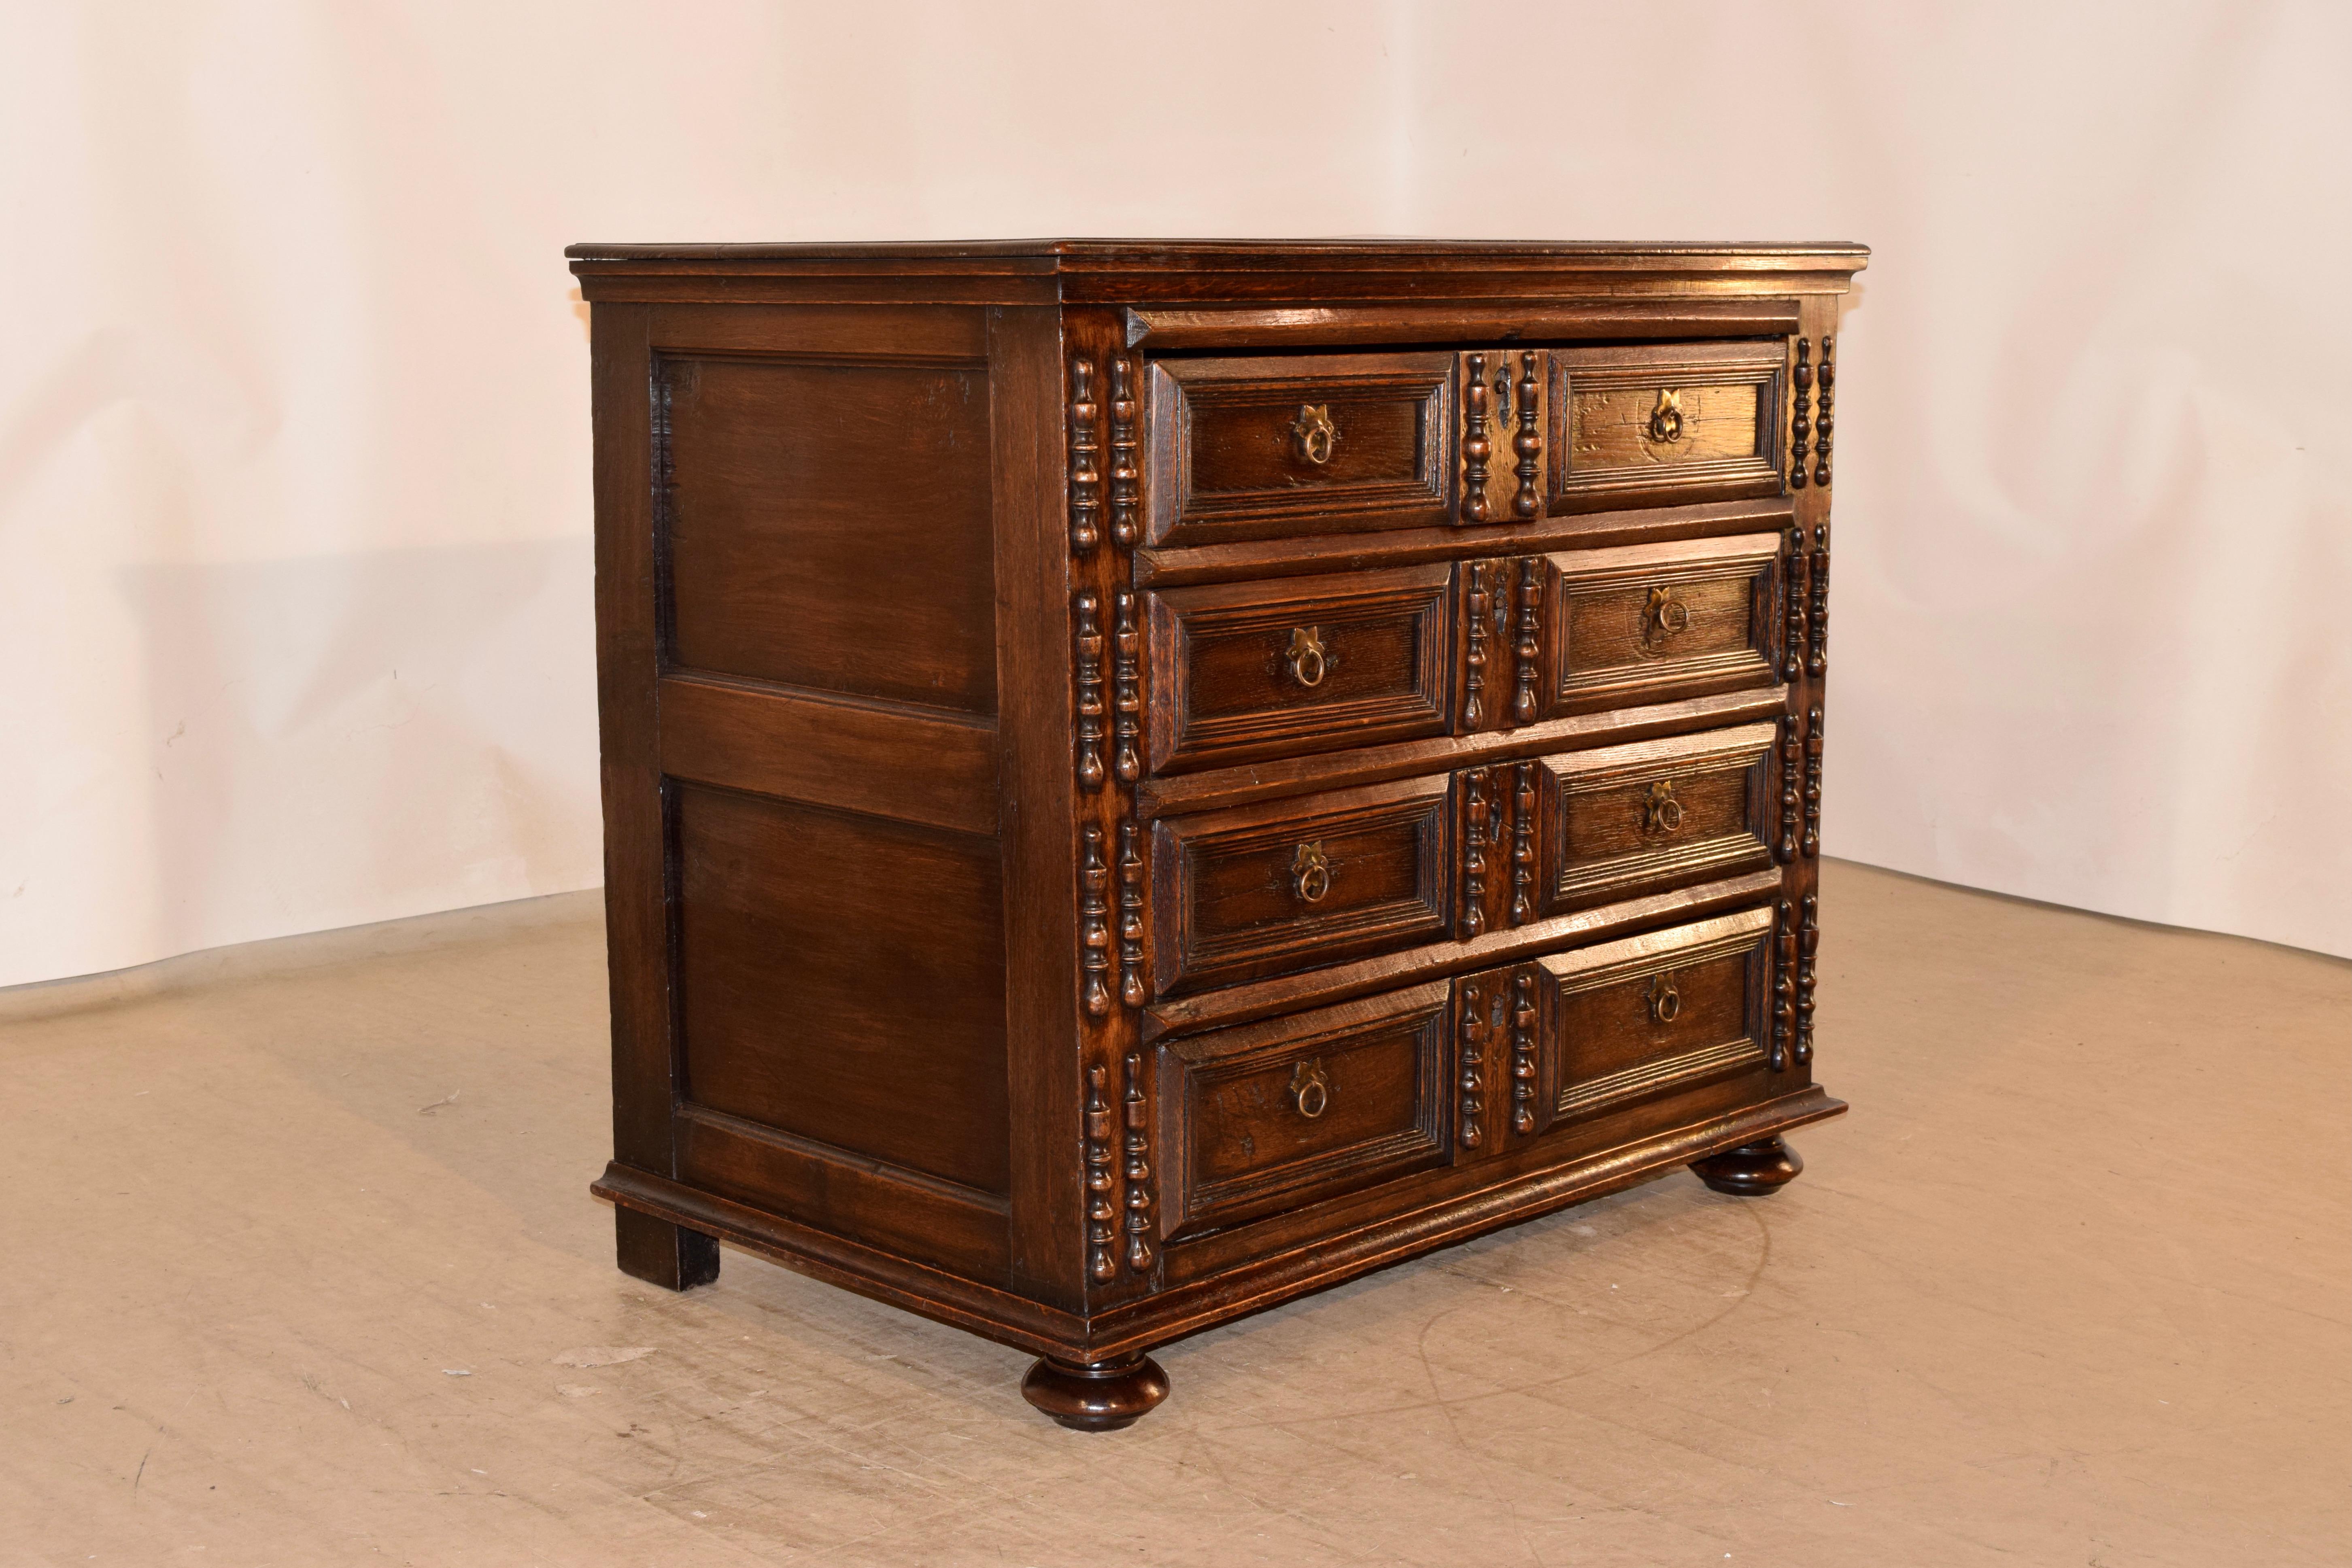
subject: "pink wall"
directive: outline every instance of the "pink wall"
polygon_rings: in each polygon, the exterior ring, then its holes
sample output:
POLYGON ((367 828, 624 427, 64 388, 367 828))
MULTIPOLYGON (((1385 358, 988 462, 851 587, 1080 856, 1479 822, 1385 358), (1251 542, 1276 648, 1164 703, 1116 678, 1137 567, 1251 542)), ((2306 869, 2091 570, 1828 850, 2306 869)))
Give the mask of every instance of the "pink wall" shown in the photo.
POLYGON ((568 240, 955 237, 1037 233, 1860 239, 1876 247, 1840 344, 1837 586, 1827 841, 1832 853, 2034 898, 2352 953, 2352 680, 2341 606, 2352 582, 2347 488, 2347 12, 2328 5, 1528 6, 1334 4, 1078 5, 220 5, 15 6, 0 63, 0 174, 8 339, 0 386, 0 984, 110 969, 203 947, 591 885, 598 879, 584 321, 559 255, 568 240))

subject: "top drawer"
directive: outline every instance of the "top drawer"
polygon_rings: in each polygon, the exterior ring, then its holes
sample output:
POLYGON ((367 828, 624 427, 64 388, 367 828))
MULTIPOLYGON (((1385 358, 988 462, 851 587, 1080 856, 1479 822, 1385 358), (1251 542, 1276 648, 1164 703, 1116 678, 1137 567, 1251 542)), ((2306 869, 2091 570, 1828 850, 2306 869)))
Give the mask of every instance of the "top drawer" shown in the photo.
POLYGON ((1239 539, 1426 525, 1445 522, 1453 353, 1419 353, 1157 361, 1150 369, 1149 536, 1152 543, 1187 545, 1239 539))
POLYGON ((1786 342, 1775 340, 1552 350, 1552 513, 1564 513, 1759 497, 1778 494, 1786 342))

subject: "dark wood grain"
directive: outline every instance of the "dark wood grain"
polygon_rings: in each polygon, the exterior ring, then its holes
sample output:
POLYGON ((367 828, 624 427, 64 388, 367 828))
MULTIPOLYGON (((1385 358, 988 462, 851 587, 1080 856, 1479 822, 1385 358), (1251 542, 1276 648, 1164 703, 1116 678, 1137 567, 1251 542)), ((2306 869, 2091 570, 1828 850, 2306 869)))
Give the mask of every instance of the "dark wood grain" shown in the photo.
POLYGON ((1452 356, 1439 353, 1155 361, 1149 382, 1151 482, 1148 488, 1149 537, 1159 544, 1412 526, 1443 520, 1447 487, 1445 458, 1452 356))
POLYGON ((1067 1426, 1116 1430, 1166 1397, 1154 1345, 1685 1163, 1722 1191, 1765 1192, 1797 1168, 1780 1134, 1843 1109, 1811 1083, 1823 1007, 1835 1005, 1820 890, 1834 337, 1858 247, 1139 240, 573 248, 594 324, 599 666, 614 1047, 616 1255, 625 1270, 676 1289, 710 1279, 721 1239, 1040 1355, 1024 1393, 1067 1426))
POLYGON ((1451 685, 1450 569, 1427 565, 1355 576, 1283 579, 1175 590, 1147 595, 1151 664, 1160 674, 1160 697, 1150 718, 1151 765, 1163 772, 1443 732, 1451 685))
POLYGON ((1080 1235, 1082 1194, 1072 1178, 1070 1141, 1081 1124, 1082 1067, 1076 1045, 1077 982, 1076 801, 1071 745, 1074 728, 1064 425, 1065 346, 1061 316, 1051 309, 997 310, 990 318, 990 423, 992 522, 997 563, 995 635, 1001 681, 998 728, 1004 970, 1002 984, 1009 1115, 1021 1134, 1011 1139, 1011 1279, 1015 1287, 1059 1308, 1081 1308, 1086 1286, 1080 1235))
POLYGON ((1173 1238, 1386 1180, 1405 1172, 1442 1163, 1448 1149, 1445 1107, 1449 1030, 1447 988, 1434 984, 1358 1003, 1172 1043, 1162 1047, 1163 1236, 1173 1238))
POLYGON ((852 700, 704 677, 671 677, 661 681, 661 764, 669 776, 972 833, 992 834, 998 825, 998 754, 994 725, 950 711, 852 700))
MULTIPOLYGON (((660 1177, 675 1174, 670 1110, 676 1078, 667 893, 666 789, 658 761, 658 613, 647 323, 643 309, 600 305, 592 319, 595 505, 597 510, 595 595, 606 919, 616 1161, 660 1177)), ((677 1288, 680 1242, 639 1226, 621 1234, 623 1267, 656 1270, 656 1282, 677 1288)))
POLYGON ((686 1092, 694 1103, 814 1141, 1000 1195, 1009 1190, 1002 888, 993 841, 691 785, 678 785, 677 812, 677 932, 686 1092))
POLYGON ((680 667, 824 690, 992 714, 996 705, 987 379, 984 365, 793 356, 789 358, 667 358, 660 363, 668 433, 664 447, 671 659, 680 667))
POLYGON ((1447 778, 1440 776, 1165 821, 1157 826, 1154 862, 1160 869, 1160 994, 1167 994, 1332 963, 1430 940, 1444 931, 1452 900, 1454 861, 1447 778))
POLYGON ((1126 311, 1127 342, 1165 351, 1297 343, 1312 345, 1479 342, 1617 340, 1786 336, 1796 330, 1799 311, 1795 300, 1667 300, 1491 307, 1466 301, 1459 305, 1420 306, 1410 304, 1130 309, 1126 311))

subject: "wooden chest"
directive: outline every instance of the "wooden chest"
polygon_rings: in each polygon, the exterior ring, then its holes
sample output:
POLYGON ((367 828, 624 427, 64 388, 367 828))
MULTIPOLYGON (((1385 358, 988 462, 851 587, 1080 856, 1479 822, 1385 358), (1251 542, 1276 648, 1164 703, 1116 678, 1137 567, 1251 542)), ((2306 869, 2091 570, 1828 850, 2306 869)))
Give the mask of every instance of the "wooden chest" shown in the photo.
POLYGON ((569 253, 593 310, 598 625, 617 1147, 595 1191, 616 1204, 621 1267, 673 1289, 715 1277, 718 1238, 1040 1356, 1025 1392, 1070 1426, 1122 1426, 1166 1394, 1151 1347, 1395 1261, 1687 1164, 1721 1191, 1769 1194, 1800 1169, 1778 1134, 1843 1109, 1811 1081, 1836 322, 1860 246, 1057 242, 867 246, 577 246, 569 253))

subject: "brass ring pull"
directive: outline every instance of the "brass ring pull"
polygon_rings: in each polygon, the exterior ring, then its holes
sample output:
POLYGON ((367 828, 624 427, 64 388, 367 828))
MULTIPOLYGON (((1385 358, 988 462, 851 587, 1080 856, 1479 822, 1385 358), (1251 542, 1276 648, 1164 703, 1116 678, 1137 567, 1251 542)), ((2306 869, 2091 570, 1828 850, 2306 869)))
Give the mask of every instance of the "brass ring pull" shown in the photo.
POLYGON ((1643 803, 1644 827, 1649 832, 1669 834, 1677 830, 1682 824, 1684 816, 1682 805, 1675 795, 1675 785, 1672 780, 1654 781, 1643 803))
POLYGON ((1295 454, 1301 459, 1318 466, 1327 465, 1333 455, 1333 445, 1339 435, 1327 405, 1302 405, 1291 429, 1295 454))
POLYGON ((1338 657, 1326 649, 1319 626, 1293 627, 1285 658, 1293 678, 1303 687, 1311 689, 1320 685, 1330 669, 1339 664, 1338 657))
POLYGON ((1321 841, 1298 844, 1291 868, 1292 885, 1295 895, 1303 901, 1309 903, 1320 902, 1330 891, 1333 873, 1331 864, 1325 854, 1321 841))
POLYGON ((1678 990, 1668 974, 1661 973, 1654 977, 1647 995, 1648 1009, 1653 1022, 1659 1025, 1670 1025, 1678 1017, 1682 1004, 1678 990))
POLYGON ((1304 1118, 1311 1120, 1320 1117, 1328 1108, 1330 1096, 1329 1086, 1319 1058, 1297 1063, 1288 1089, 1295 1109, 1304 1118))
POLYGON ((1659 647, 1673 637, 1688 628, 1689 608, 1667 585, 1652 586, 1643 615, 1642 639, 1645 647, 1659 647))
POLYGON ((1653 443, 1670 444, 1679 441, 1685 432, 1685 417, 1680 405, 1678 389, 1660 390, 1657 403, 1650 414, 1648 421, 1648 437, 1653 443))

